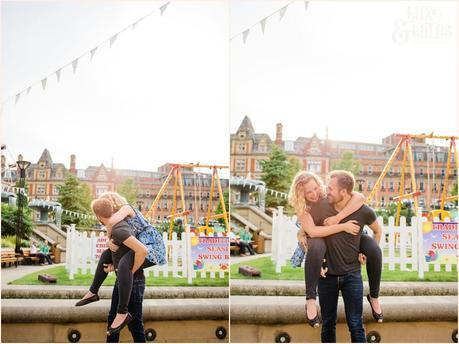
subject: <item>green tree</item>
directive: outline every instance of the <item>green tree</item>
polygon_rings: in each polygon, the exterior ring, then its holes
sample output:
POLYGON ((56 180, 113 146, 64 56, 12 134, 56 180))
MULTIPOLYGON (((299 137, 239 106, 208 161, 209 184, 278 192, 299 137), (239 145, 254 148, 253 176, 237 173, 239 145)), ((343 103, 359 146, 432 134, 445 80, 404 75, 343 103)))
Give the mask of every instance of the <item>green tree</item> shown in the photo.
MULTIPOLYGON (((268 159, 261 162, 262 168, 262 175, 261 179, 266 183, 266 187, 273 190, 288 193, 292 180, 297 171, 301 168, 301 163, 295 158, 288 158, 285 152, 276 145, 273 145, 268 159)), ((287 199, 273 195, 269 192, 268 192, 265 199, 267 207, 287 206, 287 199)))
POLYGON ((346 151, 342 153, 341 160, 337 162, 336 162, 332 165, 333 170, 344 170, 350 172, 354 174, 354 176, 358 176, 360 172, 361 168, 361 164, 358 160, 354 159, 354 154, 350 151, 346 151))
MULTIPOLYGON (((59 195, 58 202, 61 204, 63 209, 79 213, 81 214, 92 215, 90 205, 92 198, 91 191, 88 185, 81 183, 73 174, 68 174, 64 184, 59 187, 59 195)), ((87 227, 95 225, 95 220, 87 219, 80 217, 70 216, 64 212, 62 215, 62 224, 74 224, 77 226, 87 227)))
MULTIPOLYGON (((224 201, 225 207, 227 214, 229 211, 229 191, 224 191, 223 194, 224 201)), ((223 210, 220 202, 220 200, 216 209, 215 214, 223 214, 223 210)), ((218 222, 223 225, 225 224, 225 222, 223 218, 219 218, 221 219, 218 219, 218 222)))
MULTIPOLYGON (((18 226, 18 215, 19 211, 17 206, 12 206, 2 202, 1 207, 1 236, 3 237, 16 235, 16 229, 18 226)), ((31 210, 26 205, 23 209, 23 228, 22 239, 27 239, 31 235, 33 225, 32 220, 31 210)))
MULTIPOLYGON (((388 223, 388 218, 392 216, 393 217, 395 218, 397 209, 397 203, 395 202, 391 202, 385 206, 375 210, 375 213, 383 218, 384 223, 388 223)), ((400 214, 401 218, 403 215, 406 219, 407 223, 407 225, 411 225, 411 217, 415 216, 416 215, 413 209, 413 205, 409 202, 402 202, 402 204, 400 214)))
POLYGON ((118 186, 116 191, 121 195, 126 198, 129 204, 134 205, 136 201, 138 192, 139 191, 138 186, 137 186, 132 178, 127 178, 127 179, 123 181, 123 183, 118 186))

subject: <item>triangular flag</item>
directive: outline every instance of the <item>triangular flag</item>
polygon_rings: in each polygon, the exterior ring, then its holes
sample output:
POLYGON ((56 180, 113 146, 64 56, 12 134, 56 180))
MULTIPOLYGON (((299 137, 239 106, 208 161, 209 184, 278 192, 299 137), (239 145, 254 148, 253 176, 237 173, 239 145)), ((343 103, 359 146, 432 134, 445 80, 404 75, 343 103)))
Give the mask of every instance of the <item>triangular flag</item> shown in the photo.
POLYGON ((75 59, 72 63, 73 72, 75 73, 77 68, 78 63, 78 59, 79 58, 75 59))
POLYGON ((304 1, 305 9, 306 12, 308 9, 309 1, 305 0, 307 1, 304 1))
POLYGON ((266 23, 267 18, 264 18, 264 19, 260 21, 261 30, 264 35, 266 23))
POLYGON ((27 88, 26 95, 28 95, 30 93, 32 86, 30 86, 27 88))
POLYGON ((56 73, 57 82, 61 81, 60 80, 61 70, 61 68, 57 70, 56 73))
POLYGON ((45 90, 47 81, 47 78, 41 80, 43 90, 45 90))
POLYGON ((116 34, 110 38, 110 47, 112 47, 112 46, 116 40, 118 35, 119 34, 116 34))
POLYGON ((280 14, 279 20, 283 20, 282 19, 284 16, 286 12, 287 8, 288 5, 285 6, 279 10, 279 14, 280 14))
POLYGON ((242 34, 243 40, 244 45, 246 43, 248 35, 250 31, 250 29, 245 30, 242 34))
POLYGON ((93 48, 90 52, 90 60, 92 60, 98 48, 99 47, 97 47, 93 48))
POLYGON ((171 2, 167 2, 166 4, 160 7, 160 12, 161 16, 162 16, 164 12, 170 3, 171 2))
POLYGON ((20 93, 16 94, 15 104, 16 102, 17 104, 20 98, 21 94, 21 93, 20 93))

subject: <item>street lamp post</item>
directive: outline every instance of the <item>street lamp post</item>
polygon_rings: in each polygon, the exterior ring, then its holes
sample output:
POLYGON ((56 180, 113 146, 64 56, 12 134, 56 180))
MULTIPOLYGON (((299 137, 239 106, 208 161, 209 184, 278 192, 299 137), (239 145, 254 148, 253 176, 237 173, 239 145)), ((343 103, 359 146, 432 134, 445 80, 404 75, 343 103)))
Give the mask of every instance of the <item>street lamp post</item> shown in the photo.
POLYGON ((30 162, 21 160, 17 161, 17 166, 19 170, 20 175, 19 176, 19 187, 21 188, 18 195, 18 211, 17 216, 16 237, 15 252, 20 254, 20 248, 21 240, 23 233, 23 212, 24 204, 26 200, 25 191, 25 187, 26 169, 30 166, 30 162))

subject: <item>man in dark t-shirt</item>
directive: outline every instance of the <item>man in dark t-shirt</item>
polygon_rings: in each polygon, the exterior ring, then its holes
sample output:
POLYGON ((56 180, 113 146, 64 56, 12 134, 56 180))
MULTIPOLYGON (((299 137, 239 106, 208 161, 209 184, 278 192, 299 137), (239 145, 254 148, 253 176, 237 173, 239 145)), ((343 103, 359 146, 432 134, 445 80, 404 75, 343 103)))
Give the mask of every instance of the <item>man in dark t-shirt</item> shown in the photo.
MULTIPOLYGON (((372 227, 376 223, 376 216, 373 210, 364 204, 363 206, 340 222, 346 222, 352 220, 357 221, 361 229, 357 235, 341 232, 325 237, 327 249, 326 255, 328 272, 325 278, 320 278, 318 286, 319 299, 323 322, 321 336, 322 342, 336 342, 336 329, 338 296, 340 289, 345 307, 346 319, 351 336, 352 342, 366 342, 366 338, 362 320, 363 300, 363 285, 358 257, 360 250, 360 241, 364 225, 372 227)), ((329 183, 327 187, 327 200, 321 201, 317 204, 312 206, 310 210, 311 215, 315 220, 316 225, 323 225, 323 221, 327 218, 335 215, 344 208, 351 198, 355 182, 352 174, 346 171, 333 171, 329 177, 329 183)))

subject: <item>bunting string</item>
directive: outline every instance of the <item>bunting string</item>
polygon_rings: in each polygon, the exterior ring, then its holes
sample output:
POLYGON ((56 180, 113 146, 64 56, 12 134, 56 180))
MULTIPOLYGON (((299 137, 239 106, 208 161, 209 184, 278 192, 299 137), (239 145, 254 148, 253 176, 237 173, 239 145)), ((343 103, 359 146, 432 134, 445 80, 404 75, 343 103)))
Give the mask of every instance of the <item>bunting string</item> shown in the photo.
MULTIPOLYGON (((249 34, 253 28, 259 25, 262 33, 264 35, 268 19, 276 15, 280 16, 279 17, 279 21, 281 21, 285 15, 288 7, 297 0, 293 0, 288 3, 282 7, 261 19, 254 24, 242 31, 236 34, 229 39, 232 41, 237 37, 242 36, 242 41, 244 45, 247 41, 249 34)), ((309 6, 309 0, 302 0, 304 4, 305 11, 307 11, 309 6)))
POLYGON ((47 90, 46 89, 48 79, 55 75, 58 83, 60 82, 61 76, 61 71, 67 67, 71 66, 74 74, 76 73, 80 59, 85 56, 89 54, 90 58, 90 61, 92 61, 99 47, 109 42, 110 49, 111 48, 119 36, 119 35, 129 29, 134 29, 137 25, 141 21, 150 16, 159 10, 161 17, 169 5, 171 1, 167 1, 166 3, 152 11, 148 13, 133 23, 130 24, 118 32, 112 35, 98 44, 93 48, 86 51, 82 54, 74 59, 70 62, 62 66, 55 71, 46 76, 38 81, 31 84, 26 87, 12 96, 5 98, 5 101, 3 101, 2 106, 9 100, 14 97, 15 101, 15 104, 17 104, 23 96, 27 96, 30 92, 33 87, 41 83, 43 91, 47 90))

